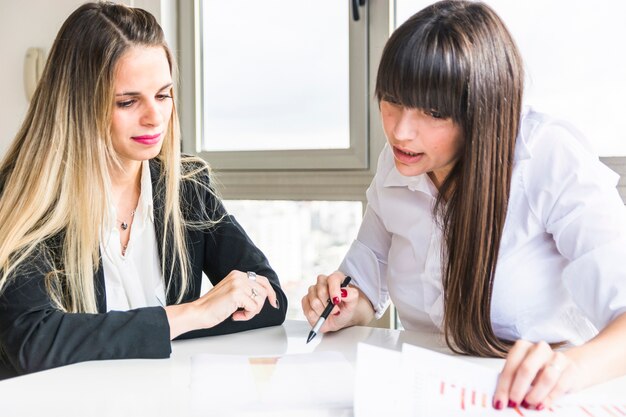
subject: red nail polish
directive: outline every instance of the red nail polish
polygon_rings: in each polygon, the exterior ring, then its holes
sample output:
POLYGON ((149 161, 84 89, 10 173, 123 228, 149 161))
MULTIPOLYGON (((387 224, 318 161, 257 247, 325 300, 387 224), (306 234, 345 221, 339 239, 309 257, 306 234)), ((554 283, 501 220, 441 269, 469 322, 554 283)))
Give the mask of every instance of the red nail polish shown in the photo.
POLYGON ((508 407, 512 408, 516 408, 517 407, 517 403, 511 400, 509 400, 508 403, 508 407))
POLYGON ((337 297, 333 297, 332 301, 334 305, 338 305, 340 302, 339 298, 337 297))
POLYGON ((500 400, 499 400, 495 402, 494 408, 498 410, 501 410, 502 408, 502 404, 500 400))
POLYGON ((336 311, 338 312, 334 313, 334 316, 338 316, 340 313, 340 311, 336 311))
POLYGON ((527 408, 527 410, 530 406, 530 404, 525 400, 523 400, 521 404, 521 405, 523 408, 527 408))
POLYGON ((540 411, 544 409, 544 405, 541 403, 540 403, 536 406, 536 410, 540 411))
POLYGON ((341 297, 343 298, 347 297, 347 290, 345 289, 341 289, 341 297))

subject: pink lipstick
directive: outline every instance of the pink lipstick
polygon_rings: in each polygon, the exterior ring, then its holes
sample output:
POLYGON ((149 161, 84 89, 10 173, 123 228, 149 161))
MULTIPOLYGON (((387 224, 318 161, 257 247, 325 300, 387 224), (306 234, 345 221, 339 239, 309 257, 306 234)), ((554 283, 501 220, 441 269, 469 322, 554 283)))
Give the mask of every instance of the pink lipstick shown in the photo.
POLYGON ((146 135, 136 136, 130 137, 135 141, 145 145, 153 145, 159 142, 161 134, 162 133, 156 133, 158 134, 150 135, 146 135))

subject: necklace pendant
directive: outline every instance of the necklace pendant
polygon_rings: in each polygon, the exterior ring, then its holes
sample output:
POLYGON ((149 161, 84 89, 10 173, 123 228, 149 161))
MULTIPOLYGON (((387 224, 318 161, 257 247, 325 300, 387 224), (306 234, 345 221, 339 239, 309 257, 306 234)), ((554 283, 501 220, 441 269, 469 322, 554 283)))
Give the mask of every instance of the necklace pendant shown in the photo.
POLYGON ((121 225, 121 229, 125 231, 126 230, 128 229, 128 223, 124 222, 122 222, 121 225))

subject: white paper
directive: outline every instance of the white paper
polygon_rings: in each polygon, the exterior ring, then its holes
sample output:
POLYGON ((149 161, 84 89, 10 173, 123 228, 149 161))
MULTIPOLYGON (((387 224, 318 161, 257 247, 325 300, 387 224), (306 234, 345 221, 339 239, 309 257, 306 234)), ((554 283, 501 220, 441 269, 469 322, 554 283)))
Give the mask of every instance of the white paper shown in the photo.
POLYGON ((430 417, 483 416, 506 417, 517 416, 576 417, 626 417, 626 396, 592 396, 582 392, 578 395, 565 396, 553 406, 543 411, 530 410, 522 408, 496 410, 492 407, 493 393, 497 384, 498 371, 477 365, 452 356, 405 344, 401 353, 363 345, 359 345, 356 375, 367 377, 367 381, 357 381, 355 388, 355 417, 368 417, 381 414, 383 410, 393 410, 389 415, 404 417, 430 417))

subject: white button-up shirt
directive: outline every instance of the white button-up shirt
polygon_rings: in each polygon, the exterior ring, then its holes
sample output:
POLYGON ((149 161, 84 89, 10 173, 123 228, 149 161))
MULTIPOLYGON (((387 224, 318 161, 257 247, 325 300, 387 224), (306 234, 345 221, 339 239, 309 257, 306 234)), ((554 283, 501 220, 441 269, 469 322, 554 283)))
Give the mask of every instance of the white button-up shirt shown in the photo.
MULTIPOLYGON (((104 231, 100 246, 106 291, 107 311, 116 310, 121 311, 150 306, 165 306, 165 291, 162 277, 156 236, 154 228, 153 197, 150 171, 148 161, 143 161, 142 168, 140 197, 132 225, 126 254, 122 255, 120 239, 119 222, 114 222, 104 231)), ((110 219, 118 219, 116 210, 112 205, 110 209, 110 219)))
MULTIPOLYGON (((525 109, 516 146, 509 203, 494 280, 491 310, 492 325, 496 336, 510 340, 522 338, 537 341, 582 343, 626 309, 626 210, 615 186, 619 177, 599 161, 584 138, 568 124, 525 109)), ((427 174, 406 178, 396 170, 392 151, 387 145, 381 153, 375 177, 367 192, 368 204, 359 233, 339 269, 352 277, 354 282, 371 301, 379 318, 392 299, 404 328, 442 327, 443 307, 441 256, 442 233, 434 221, 432 210, 438 192, 427 174)))

